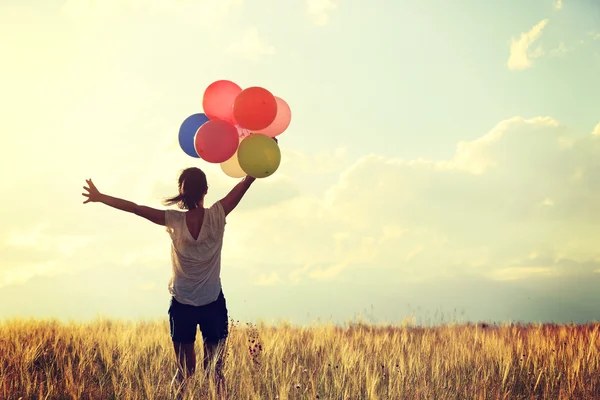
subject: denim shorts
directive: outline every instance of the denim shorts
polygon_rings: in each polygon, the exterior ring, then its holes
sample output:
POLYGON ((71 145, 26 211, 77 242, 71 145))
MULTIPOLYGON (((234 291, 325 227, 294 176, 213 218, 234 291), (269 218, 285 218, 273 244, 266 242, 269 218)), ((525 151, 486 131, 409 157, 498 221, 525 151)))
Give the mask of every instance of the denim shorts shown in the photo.
POLYGON ((228 312, 226 307, 226 303, 222 290, 218 297, 214 302, 201 306, 196 306, 180 303, 173 296, 168 310, 170 326, 170 335, 174 343, 195 343, 197 325, 199 325, 205 343, 216 344, 228 337, 228 312))

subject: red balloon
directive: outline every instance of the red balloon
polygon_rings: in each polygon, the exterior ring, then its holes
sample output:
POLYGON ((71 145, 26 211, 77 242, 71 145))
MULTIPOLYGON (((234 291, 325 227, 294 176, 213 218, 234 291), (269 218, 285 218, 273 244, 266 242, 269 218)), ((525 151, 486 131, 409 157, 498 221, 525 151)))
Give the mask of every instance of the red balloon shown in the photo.
POLYGON ((259 87, 250 87, 240 92, 235 99, 233 106, 233 116, 238 125, 251 131, 257 131, 268 127, 274 121, 277 114, 277 103, 275 97, 266 89, 259 87))
POLYGON ((210 120, 202 125, 197 132, 194 141, 195 149, 199 156, 206 161, 212 163, 221 163, 226 161, 232 157, 237 150, 239 143, 239 139, 238 132, 235 126, 224 120, 210 120))
POLYGON ((208 86, 203 95, 203 109, 208 118, 212 120, 224 120, 229 122, 235 124, 233 116, 233 105, 236 98, 242 90, 240 86, 228 80, 220 80, 214 82, 208 86))

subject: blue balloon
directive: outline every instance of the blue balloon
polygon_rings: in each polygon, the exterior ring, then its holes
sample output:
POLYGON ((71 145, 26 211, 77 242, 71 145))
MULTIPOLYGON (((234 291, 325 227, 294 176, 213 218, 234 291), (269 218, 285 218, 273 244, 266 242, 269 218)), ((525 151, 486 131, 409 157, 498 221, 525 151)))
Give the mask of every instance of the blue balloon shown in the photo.
POLYGON ((195 136, 199 128, 210 119, 203 113, 197 113, 199 114, 194 114, 185 119, 180 128, 179 133, 179 143, 183 151, 188 155, 195 158, 200 158, 195 149, 194 142, 195 136))

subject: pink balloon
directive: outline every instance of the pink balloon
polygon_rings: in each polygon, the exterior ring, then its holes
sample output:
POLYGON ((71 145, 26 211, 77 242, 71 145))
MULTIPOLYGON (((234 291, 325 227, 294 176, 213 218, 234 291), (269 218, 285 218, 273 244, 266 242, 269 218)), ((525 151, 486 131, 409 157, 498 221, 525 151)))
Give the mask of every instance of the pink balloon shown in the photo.
POLYGON ((288 127, 291 121, 291 110, 288 104, 282 99, 276 96, 275 97, 277 104, 277 113, 275 119, 268 127, 255 132, 260 133, 272 137, 274 137, 284 132, 288 127))
POLYGON ((199 156, 206 161, 212 163, 221 163, 226 161, 232 157, 237 150, 239 142, 238 132, 235 126, 224 120, 209 120, 200 127, 197 132, 194 141, 195 149, 199 156))
POLYGON ((210 120, 225 120, 235 125, 235 121, 233 117, 233 105, 236 98, 242 90, 240 86, 228 80, 220 80, 214 82, 208 86, 203 95, 203 108, 204 112, 210 120))

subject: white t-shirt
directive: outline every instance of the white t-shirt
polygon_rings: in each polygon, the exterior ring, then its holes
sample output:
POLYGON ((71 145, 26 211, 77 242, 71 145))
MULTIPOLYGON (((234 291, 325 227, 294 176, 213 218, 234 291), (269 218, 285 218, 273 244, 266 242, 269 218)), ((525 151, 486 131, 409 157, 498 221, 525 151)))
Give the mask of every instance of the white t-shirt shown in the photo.
POLYGON ((221 254, 225 224, 225 215, 224 210, 220 202, 216 202, 209 209, 205 209, 205 213, 198 239, 194 240, 187 227, 185 211, 171 210, 166 210, 165 215, 166 229, 172 240, 171 250, 172 274, 168 287, 170 292, 178 302, 198 306, 205 305, 215 301, 218 297, 221 290, 220 270, 221 266, 221 254))

